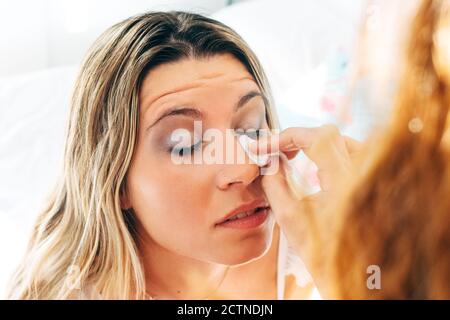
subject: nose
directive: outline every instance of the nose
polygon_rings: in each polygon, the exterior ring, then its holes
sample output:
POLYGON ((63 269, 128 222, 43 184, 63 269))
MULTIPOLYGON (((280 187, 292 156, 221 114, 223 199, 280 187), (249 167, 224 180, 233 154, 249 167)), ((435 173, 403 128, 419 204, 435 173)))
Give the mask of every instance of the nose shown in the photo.
POLYGON ((235 137, 233 137, 234 143, 237 159, 245 159, 244 163, 239 162, 235 161, 235 163, 228 164, 224 164, 220 170, 217 175, 217 187, 221 190, 226 190, 233 187, 247 187, 253 183, 260 175, 260 168, 256 164, 251 161, 246 153, 235 137))
POLYGON ((227 165, 226 164, 227 168, 220 171, 217 178, 217 187, 221 190, 226 190, 232 187, 236 187, 238 186, 243 187, 247 187, 259 177, 259 167, 254 164, 241 164, 239 165, 227 165))

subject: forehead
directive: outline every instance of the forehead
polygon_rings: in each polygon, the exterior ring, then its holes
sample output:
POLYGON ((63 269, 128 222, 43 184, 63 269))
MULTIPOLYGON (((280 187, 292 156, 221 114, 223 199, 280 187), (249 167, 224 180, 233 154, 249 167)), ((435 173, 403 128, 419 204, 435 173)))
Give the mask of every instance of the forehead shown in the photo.
POLYGON ((144 78, 139 96, 142 105, 148 106, 157 101, 161 101, 172 94, 177 93, 187 92, 191 89, 213 86, 241 86, 257 88, 256 82, 252 76, 246 69, 242 63, 231 55, 225 54, 202 59, 197 59, 191 58, 161 65, 151 70, 144 78))

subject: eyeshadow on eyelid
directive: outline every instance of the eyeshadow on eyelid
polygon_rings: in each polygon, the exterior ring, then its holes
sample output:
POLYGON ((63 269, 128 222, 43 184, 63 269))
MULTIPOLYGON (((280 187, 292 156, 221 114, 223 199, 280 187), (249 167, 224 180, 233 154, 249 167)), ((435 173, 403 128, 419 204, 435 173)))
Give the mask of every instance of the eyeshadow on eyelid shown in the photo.
MULTIPOLYGON (((193 131, 195 127, 195 121, 201 121, 192 117, 181 115, 174 115, 172 116, 168 116, 162 119, 154 127, 154 132, 159 136, 163 135, 168 136, 170 132, 171 132, 177 129, 185 129, 191 131, 193 131), (161 126, 160 124, 163 120, 168 121, 161 126)), ((255 107, 247 109, 248 111, 241 114, 236 119, 236 124, 242 125, 239 123, 248 124, 257 123, 261 126, 267 119, 267 111, 264 105, 259 104, 255 107)), ((202 129, 204 132, 207 128, 203 122, 202 129)), ((230 128, 235 127, 235 125, 231 124, 230 128)))

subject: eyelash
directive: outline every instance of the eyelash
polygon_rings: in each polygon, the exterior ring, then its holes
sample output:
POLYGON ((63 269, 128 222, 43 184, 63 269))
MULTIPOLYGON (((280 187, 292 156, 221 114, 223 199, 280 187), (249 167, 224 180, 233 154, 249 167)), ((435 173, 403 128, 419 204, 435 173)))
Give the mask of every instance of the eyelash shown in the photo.
POLYGON ((263 129, 260 128, 258 129, 250 130, 246 131, 246 133, 250 138, 255 139, 259 139, 261 130, 263 129))
POLYGON ((203 140, 200 140, 200 141, 193 145, 187 147, 177 148, 174 147, 170 149, 171 154, 173 152, 178 155, 182 157, 186 155, 187 154, 191 154, 195 151, 203 144, 203 140))
MULTIPOLYGON (((174 152, 176 154, 182 157, 188 154, 192 155, 193 153, 203 145, 204 141, 200 139, 200 141, 193 145, 187 147, 177 148, 173 147, 169 149, 170 153, 174 152)), ((238 134, 245 134, 251 138, 254 139, 259 139, 262 128, 257 128, 259 129, 237 129, 236 132, 238 134)))
POLYGON ((254 139, 259 139, 262 128, 255 129, 251 128, 253 129, 238 129, 237 128, 236 133, 240 135, 242 134, 245 134, 251 138, 254 139))

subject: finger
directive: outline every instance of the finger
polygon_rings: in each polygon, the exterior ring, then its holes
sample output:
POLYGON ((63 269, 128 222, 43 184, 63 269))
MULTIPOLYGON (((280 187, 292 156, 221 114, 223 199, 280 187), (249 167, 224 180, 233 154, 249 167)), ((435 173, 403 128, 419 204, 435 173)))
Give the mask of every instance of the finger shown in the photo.
POLYGON ((301 151, 299 150, 295 150, 293 151, 287 151, 283 153, 286 155, 286 156, 288 160, 291 160, 297 156, 297 154, 301 151))
POLYGON ((341 135, 338 128, 333 125, 324 125, 316 130, 311 138, 309 145, 303 148, 304 153, 316 164, 319 170, 324 170, 333 169, 337 165, 341 165, 342 160, 349 160, 349 157, 345 140, 341 135))
POLYGON ((349 153, 350 154, 356 153, 361 151, 363 147, 363 143, 352 138, 347 136, 343 136, 345 140, 346 146, 349 153))
MULTIPOLYGON (((346 144, 347 150, 350 155, 357 153, 361 151, 363 146, 363 143, 352 138, 347 136, 343 136, 344 139, 346 144)), ((289 145, 286 147, 280 148, 287 157, 290 160, 296 157, 300 151, 300 148, 294 147, 292 147, 293 151, 287 151, 289 145)), ((258 150, 262 153, 262 145, 267 144, 269 140, 265 139, 267 140, 262 140, 258 143, 253 142, 253 152, 257 152, 258 150), (260 148, 261 149, 257 149, 259 144, 260 148)), ((272 144, 276 144, 276 140, 272 140, 272 144)), ((271 149, 273 150, 277 147, 275 146, 271 149)))
MULTIPOLYGON (((295 156, 298 151, 304 148, 308 148, 314 141, 324 128, 335 128, 334 126, 330 125, 319 128, 308 128, 294 127, 288 128, 281 132, 280 134, 264 136, 257 141, 250 143, 249 147, 252 152, 259 153, 269 153, 277 151, 282 151, 286 154, 295 156)), ((363 143, 348 136, 342 136, 345 141, 348 153, 358 152, 363 148, 363 143)), ((292 157, 288 156, 289 160, 292 157)))
POLYGON ((291 189, 287 180, 287 174, 290 174, 291 168, 288 167, 285 160, 280 157, 277 166, 277 170, 274 174, 264 175, 261 181, 262 187, 269 203, 279 223, 287 219, 296 213, 298 208, 298 199, 291 189))
POLYGON ((332 125, 326 125, 316 128, 303 128, 295 127, 289 128, 283 131, 278 135, 262 137, 257 144, 249 145, 260 152, 265 149, 267 153, 274 153, 274 151, 281 151, 287 155, 288 159, 292 159, 297 154, 299 150, 303 150, 306 156, 318 166, 318 174, 322 190, 327 191, 340 179, 339 174, 348 170, 351 163, 349 152, 347 148, 347 144, 352 151, 359 149, 359 145, 356 140, 343 137, 336 126, 332 125))
POLYGON ((258 141, 253 142, 249 144, 249 147, 252 152, 258 153, 273 153, 278 151, 287 152, 294 151, 298 151, 304 148, 308 148, 314 140, 317 134, 318 128, 310 128, 292 127, 284 130, 279 134, 270 135, 261 137, 258 141))
POLYGON ((318 169, 317 173, 322 191, 330 191, 342 178, 342 174, 349 171, 351 164, 351 159, 346 144, 346 140, 340 134, 339 130, 334 125, 327 125, 319 128, 315 139, 308 148, 303 149, 306 156, 315 163, 318 169))
POLYGON ((306 254, 311 242, 311 235, 308 227, 309 224, 304 215, 312 216, 316 210, 316 206, 312 198, 311 203, 302 201, 302 198, 297 196, 292 190, 287 179, 287 175, 290 171, 287 166, 287 159, 280 155, 279 171, 274 175, 263 176, 262 181, 262 186, 273 213, 276 221, 282 229, 289 242, 297 253, 304 258, 308 258, 306 254))

